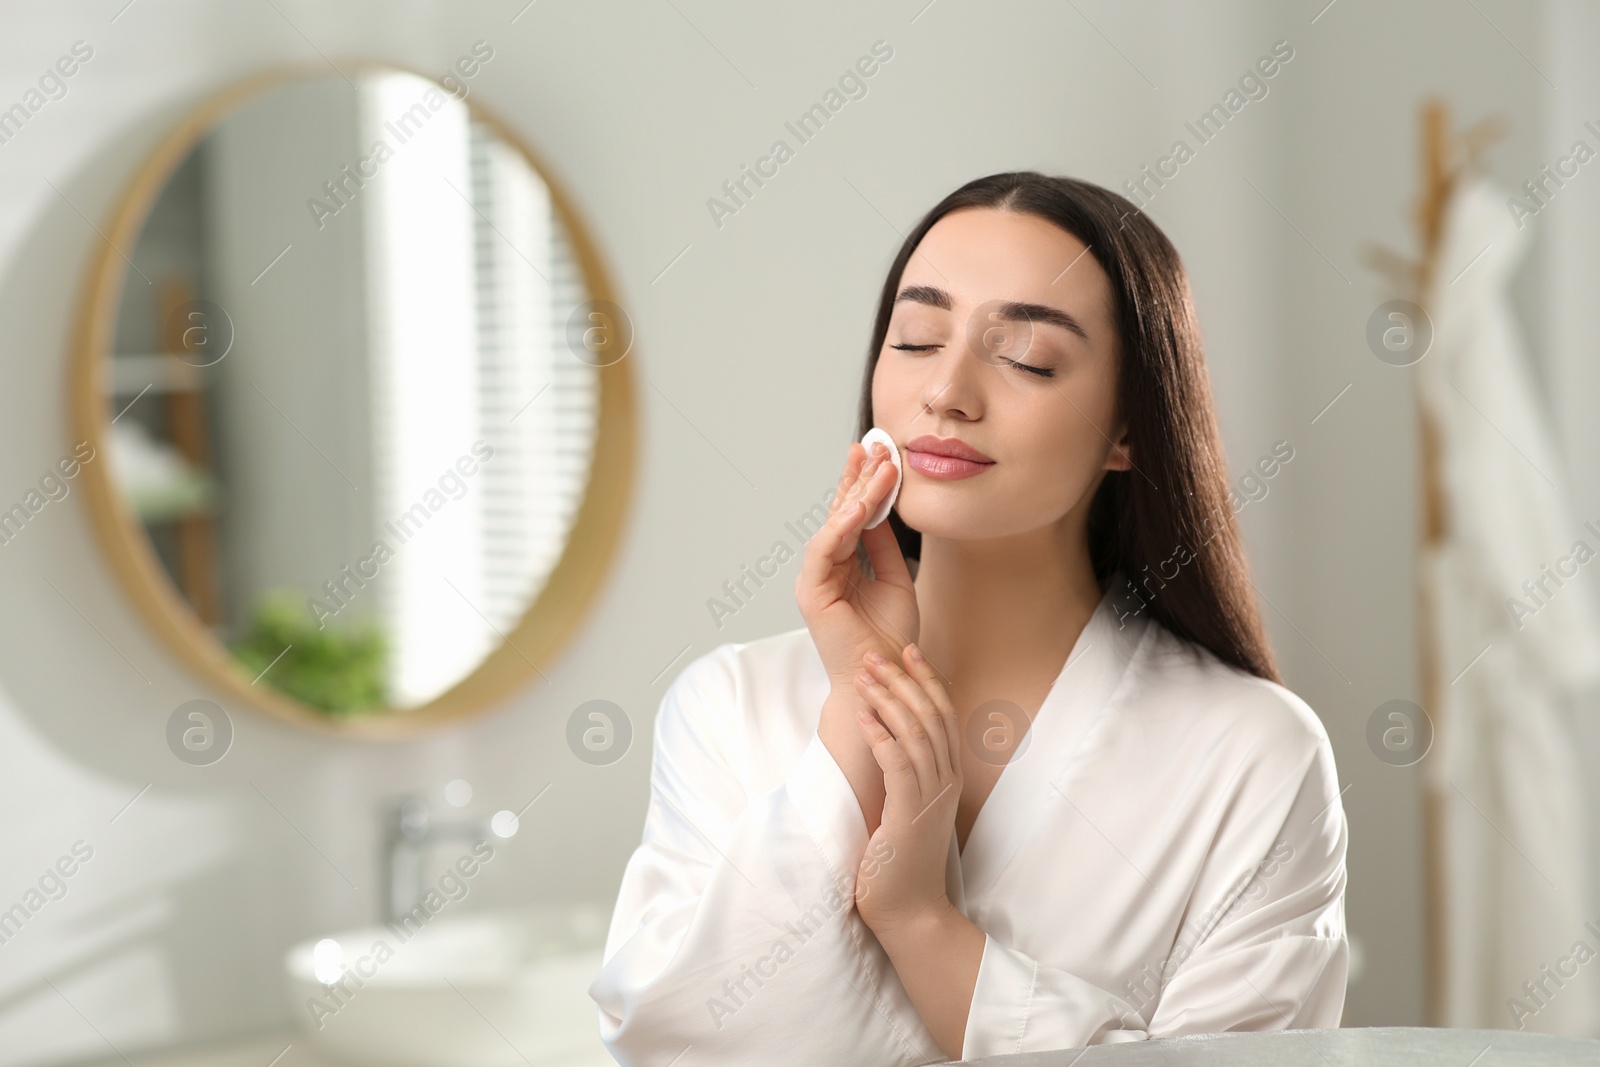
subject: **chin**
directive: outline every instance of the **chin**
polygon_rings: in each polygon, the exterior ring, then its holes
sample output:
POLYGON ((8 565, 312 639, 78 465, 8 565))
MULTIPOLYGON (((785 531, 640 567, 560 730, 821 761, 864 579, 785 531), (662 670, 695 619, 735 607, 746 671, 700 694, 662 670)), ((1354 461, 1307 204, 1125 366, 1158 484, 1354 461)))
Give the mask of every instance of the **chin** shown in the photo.
POLYGON ((924 501, 921 506, 903 507, 903 501, 896 506, 896 512, 907 526, 924 535, 956 540, 966 540, 1002 536, 1010 530, 996 528, 993 512, 986 515, 983 508, 969 504, 958 506, 930 506, 924 501))

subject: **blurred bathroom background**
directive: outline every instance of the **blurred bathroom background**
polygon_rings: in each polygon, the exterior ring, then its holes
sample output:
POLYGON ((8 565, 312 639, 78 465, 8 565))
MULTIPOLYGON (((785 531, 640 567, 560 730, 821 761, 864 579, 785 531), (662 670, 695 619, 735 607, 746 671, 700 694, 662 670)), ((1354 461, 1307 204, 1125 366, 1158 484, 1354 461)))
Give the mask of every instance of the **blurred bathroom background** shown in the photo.
MULTIPOLYGON (((1510 213, 1523 250, 1508 287, 1571 540, 1600 546, 1600 375, 1589 312, 1600 277, 1600 185, 1574 141, 1600 146, 1600 12, 1574 0, 974 3, 946 0, 757 9, 711 0, 619 3, 107 0, 0 9, 0 805, 0 1067, 81 1063, 608 1063, 586 993, 624 864, 641 836, 656 704, 682 665, 713 647, 798 627, 791 563, 759 586, 744 576, 833 485, 847 444, 878 288, 905 231, 943 195, 974 176, 1018 168, 1073 175, 1130 193, 1175 242, 1190 272, 1260 603, 1287 683, 1317 711, 1333 740, 1350 823, 1346 1026, 1518 1025, 1505 1002, 1527 994, 1490 966, 1470 993, 1439 991, 1440 963, 1463 928, 1451 968, 1491 943, 1554 962, 1579 939, 1487 928, 1516 902, 1447 908, 1426 753, 1397 759, 1372 732, 1395 700, 1426 706, 1473 685, 1470 657, 1442 661, 1418 594, 1429 485, 1414 363, 1388 358, 1369 339, 1401 290, 1370 247, 1417 257, 1425 102, 1443 100, 1455 131, 1498 116, 1504 135, 1480 153, 1483 177, 1530 208, 1510 213), (414 935, 430 947, 377 962, 354 995, 330 995, 328 981, 414 935), (1294 457, 1265 479, 1252 469, 1286 442, 1294 457), (1198 138, 1192 125, 1222 101, 1227 117, 1198 138), (103 451, 74 451, 93 425, 103 451), (404 1028, 426 1017, 435 1046, 404 1028), (827 120, 795 132, 821 100, 827 120)), ((1577 771, 1578 807, 1483 819, 1513 851, 1564 855, 1562 891, 1600 925, 1588 826, 1600 825, 1596 693, 1574 682, 1549 720, 1577 771)), ((1526 1026, 1600 1037, 1600 984, 1586 967, 1526 1026)), ((1524 796, 1537 764, 1505 764, 1462 798, 1524 796)), ((1587 604, 1595 578, 1575 564, 1559 602, 1587 604)), ((1522 433, 1491 426, 1483 441, 1531 455, 1522 433)))

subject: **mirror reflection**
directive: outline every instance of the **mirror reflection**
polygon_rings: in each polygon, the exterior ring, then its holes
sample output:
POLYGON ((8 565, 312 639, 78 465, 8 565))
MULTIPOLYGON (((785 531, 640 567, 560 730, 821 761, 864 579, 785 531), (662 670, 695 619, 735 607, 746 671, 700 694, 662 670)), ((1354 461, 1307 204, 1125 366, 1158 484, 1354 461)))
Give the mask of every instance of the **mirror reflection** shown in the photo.
POLYGON ((379 70, 278 85, 230 112, 199 142, 166 181, 129 257, 106 382, 106 427, 117 489, 179 595, 251 678, 334 717, 425 706, 468 676, 523 618, 564 551, 596 448, 600 360, 573 357, 589 294, 549 189, 524 152, 464 100, 416 74, 379 70))

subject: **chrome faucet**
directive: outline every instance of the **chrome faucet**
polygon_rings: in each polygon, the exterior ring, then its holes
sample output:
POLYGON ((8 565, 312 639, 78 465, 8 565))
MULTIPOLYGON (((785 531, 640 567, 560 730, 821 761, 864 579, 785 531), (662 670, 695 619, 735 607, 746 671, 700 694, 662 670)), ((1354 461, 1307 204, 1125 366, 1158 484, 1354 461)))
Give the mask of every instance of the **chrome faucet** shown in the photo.
MULTIPOLYGON (((395 921, 413 910, 425 895, 425 865, 431 846, 445 840, 487 840, 512 837, 519 827, 516 815, 508 811, 496 812, 493 816, 443 821, 436 820, 426 797, 412 794, 385 808, 383 821, 384 831, 383 907, 386 921, 395 921)), ((458 803, 450 795, 451 790, 463 791, 470 800, 471 788, 459 780, 451 783, 446 792, 452 803, 458 803)))

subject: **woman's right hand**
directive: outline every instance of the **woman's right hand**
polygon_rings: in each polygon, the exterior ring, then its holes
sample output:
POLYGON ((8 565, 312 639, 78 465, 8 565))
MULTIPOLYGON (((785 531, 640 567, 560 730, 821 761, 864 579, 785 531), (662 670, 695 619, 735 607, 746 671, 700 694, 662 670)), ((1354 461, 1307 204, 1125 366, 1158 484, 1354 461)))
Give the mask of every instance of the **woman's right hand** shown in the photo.
POLYGON ((863 655, 874 648, 896 663, 904 646, 918 639, 919 617, 913 581, 890 524, 886 521, 871 530, 863 530, 868 517, 893 488, 896 472, 882 444, 874 443, 871 456, 858 441, 850 446, 845 469, 830 505, 828 520, 808 541, 795 588, 797 604, 822 659, 834 692, 856 694, 854 680, 863 667, 863 655), (856 554, 857 541, 865 545, 875 576, 866 580, 856 554))
POLYGON ((871 456, 859 442, 853 442, 826 523, 809 539, 796 585, 796 600, 828 675, 831 689, 819 719, 818 733, 854 788, 870 833, 881 819, 884 790, 882 773, 854 718, 857 709, 871 710, 853 681, 864 667, 864 655, 875 648, 892 662, 901 662, 901 649, 917 639, 920 619, 912 579, 890 524, 886 521, 871 530, 863 530, 868 517, 893 488, 896 473, 885 448, 875 442, 871 456), (867 581, 856 557, 857 542, 865 545, 875 576, 867 581))

